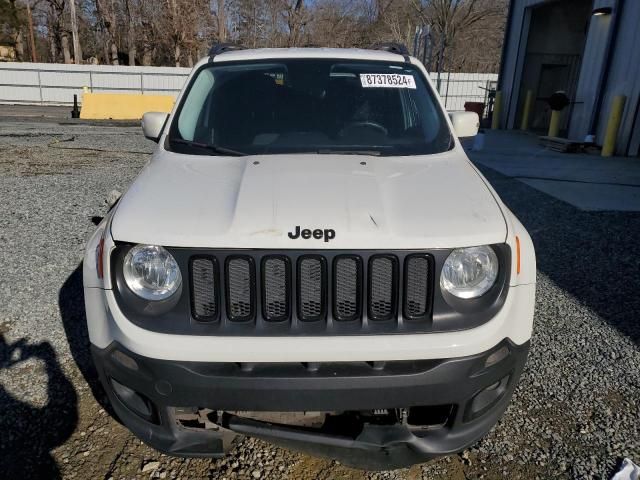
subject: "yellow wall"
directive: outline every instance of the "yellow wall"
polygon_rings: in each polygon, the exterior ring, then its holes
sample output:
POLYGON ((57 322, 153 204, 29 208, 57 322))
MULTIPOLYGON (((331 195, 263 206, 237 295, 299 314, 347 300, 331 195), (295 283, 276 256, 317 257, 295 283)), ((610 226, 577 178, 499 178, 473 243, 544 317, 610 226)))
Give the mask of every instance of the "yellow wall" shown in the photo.
POLYGON ((85 119, 101 119, 130 120, 141 119, 144 113, 153 111, 162 112, 171 112, 175 101, 172 96, 162 95, 126 94, 90 93, 85 93, 83 94, 80 118, 85 119))

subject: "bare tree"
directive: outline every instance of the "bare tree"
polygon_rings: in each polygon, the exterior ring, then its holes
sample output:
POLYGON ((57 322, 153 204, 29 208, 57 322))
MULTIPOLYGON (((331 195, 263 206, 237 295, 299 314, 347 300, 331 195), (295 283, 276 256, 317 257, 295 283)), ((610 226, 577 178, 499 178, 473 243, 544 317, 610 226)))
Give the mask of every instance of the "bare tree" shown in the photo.
POLYGON ((136 44, 137 46, 136 35, 136 24, 135 20, 136 16, 134 10, 133 0, 125 0, 125 6, 127 17, 127 23, 128 27, 127 34, 127 42, 128 48, 129 66, 135 66, 135 63, 137 51, 136 44))
POLYGON ((282 14, 288 27, 287 46, 292 47, 299 46, 302 44, 302 40, 304 28, 309 20, 308 12, 306 12, 303 4, 303 0, 282 0, 281 3, 282 14))
POLYGON ((82 61, 82 56, 80 44, 79 40, 78 27, 78 19, 77 17, 75 0, 69 0, 70 21, 71 27, 73 47, 74 57, 74 63, 79 65, 82 61))
POLYGON ((367 47, 376 42, 394 41, 410 45, 417 25, 431 25, 441 66, 456 70, 495 71, 498 65, 505 18, 507 0, 315 0, 306 2, 302 0, 0 0, 0 5, 18 2, 33 10, 33 20, 24 14, 12 30, 10 45, 28 43, 34 60, 37 45, 48 45, 50 61, 80 61, 82 54, 105 63, 118 64, 128 57, 128 65, 192 65, 214 42, 236 41, 251 47, 296 47, 310 45, 341 47, 367 47), (477 42, 480 34, 484 42, 477 42))
POLYGON ((68 33, 65 27, 64 22, 65 0, 46 0, 47 5, 48 33, 50 48, 50 54, 52 61, 56 62, 60 60, 59 55, 62 54, 63 63, 71 63, 71 57, 69 45, 68 33))
MULTIPOLYGON (((29 33, 29 44, 31 60, 33 63, 37 62, 37 55, 35 39, 34 30, 34 26, 31 1, 27 0, 26 5, 27 21, 29 33)), ((39 3, 39 0, 36 0, 34 7, 39 3)))
POLYGON ((458 36, 469 32, 480 22, 490 17, 499 17, 504 11, 504 2, 500 1, 480 0, 412 0, 414 8, 422 23, 430 25, 435 33, 437 38, 438 66, 439 71, 443 70, 446 57, 449 50, 458 36))
POLYGON ((217 0, 216 18, 217 22, 217 37, 219 42, 225 42, 228 37, 227 18, 226 11, 225 0, 217 0))
POLYGON ((114 65, 119 65, 118 48, 116 43, 117 33, 117 12, 115 0, 96 0, 96 11, 101 25, 101 29, 106 35, 106 41, 104 45, 104 49, 105 61, 114 65))

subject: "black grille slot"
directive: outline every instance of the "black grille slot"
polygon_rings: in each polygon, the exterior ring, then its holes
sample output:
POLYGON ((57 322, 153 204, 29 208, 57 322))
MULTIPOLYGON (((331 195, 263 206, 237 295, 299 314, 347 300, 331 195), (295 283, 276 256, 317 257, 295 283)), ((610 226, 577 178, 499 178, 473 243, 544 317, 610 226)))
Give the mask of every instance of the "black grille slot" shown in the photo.
POLYGON ((324 318, 326 293, 326 266, 324 258, 319 256, 304 256, 299 259, 298 266, 298 315, 300 320, 307 321, 319 320, 324 318))
POLYGON ((214 259, 206 258, 196 258, 191 261, 192 302, 193 316, 197 319, 203 321, 211 321, 216 319, 218 315, 218 300, 217 293, 218 283, 217 266, 214 259))
POLYGON ((271 321, 281 321, 289 318, 289 291, 291 287, 289 268, 289 262, 286 257, 278 256, 271 256, 263 258, 262 269, 263 309, 264 319, 271 321))
POLYGON ((226 268, 227 292, 227 313, 230 320, 235 321, 243 321, 252 319, 254 315, 255 281, 255 272, 252 259, 249 257, 232 257, 227 261, 226 268))
POLYGON ((430 308, 431 263, 428 257, 421 255, 415 255, 406 258, 405 265, 404 306, 404 316, 409 319, 419 319, 423 318, 429 313, 430 308))
POLYGON ((397 273, 397 261, 395 257, 391 256, 386 256, 378 255, 371 258, 369 264, 369 300, 368 304, 369 312, 369 317, 374 320, 389 320, 394 317, 396 309, 397 273))
POLYGON ((360 317, 361 296, 362 282, 362 273, 361 258, 354 256, 342 256, 336 258, 334 262, 334 281, 333 288, 334 315, 337 320, 346 321, 354 320, 360 317))

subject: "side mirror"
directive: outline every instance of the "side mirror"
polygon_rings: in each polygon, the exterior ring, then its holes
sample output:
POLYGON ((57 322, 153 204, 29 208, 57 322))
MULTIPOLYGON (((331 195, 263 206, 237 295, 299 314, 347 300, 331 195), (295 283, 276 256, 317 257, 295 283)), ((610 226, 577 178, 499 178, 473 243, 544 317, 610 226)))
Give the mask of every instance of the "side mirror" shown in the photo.
POLYGON ((478 132, 480 124, 478 114, 474 112, 462 111, 448 113, 453 126, 454 132, 459 138, 470 137, 476 136, 478 132))
POLYGON ((157 143, 168 118, 169 114, 165 112, 146 112, 142 118, 142 128, 145 137, 157 143))

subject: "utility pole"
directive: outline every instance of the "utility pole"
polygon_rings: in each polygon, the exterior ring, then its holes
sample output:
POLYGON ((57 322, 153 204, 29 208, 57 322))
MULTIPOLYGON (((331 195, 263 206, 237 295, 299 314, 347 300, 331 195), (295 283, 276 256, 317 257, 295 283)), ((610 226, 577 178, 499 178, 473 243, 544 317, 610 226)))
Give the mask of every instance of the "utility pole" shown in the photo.
POLYGON ((33 63, 37 63, 37 57, 35 41, 34 35, 33 24, 33 20, 31 8, 29 0, 26 3, 28 21, 29 31, 29 36, 31 52, 31 59, 33 63))
POLYGON ((80 64, 82 59, 82 55, 78 35, 78 29, 76 9, 75 0, 69 1, 70 9, 72 37, 74 56, 74 64, 80 64))

